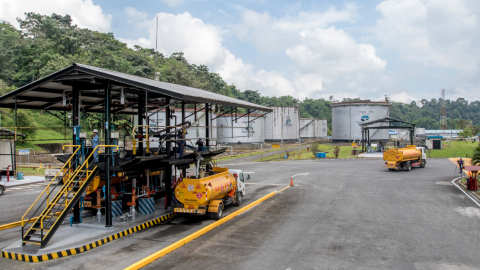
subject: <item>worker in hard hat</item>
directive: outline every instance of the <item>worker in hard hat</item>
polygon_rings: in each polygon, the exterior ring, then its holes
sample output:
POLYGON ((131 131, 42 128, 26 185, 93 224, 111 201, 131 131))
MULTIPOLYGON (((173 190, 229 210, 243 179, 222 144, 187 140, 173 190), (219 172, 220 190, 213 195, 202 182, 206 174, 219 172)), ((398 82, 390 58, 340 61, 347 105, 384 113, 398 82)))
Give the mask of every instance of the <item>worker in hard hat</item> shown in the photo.
MULTIPOLYGON (((93 130, 92 141, 92 148, 94 149, 99 145, 99 141, 98 130, 96 129, 93 130)), ((93 163, 94 162, 99 162, 98 151, 98 149, 96 149, 93 155, 94 159, 93 163)))

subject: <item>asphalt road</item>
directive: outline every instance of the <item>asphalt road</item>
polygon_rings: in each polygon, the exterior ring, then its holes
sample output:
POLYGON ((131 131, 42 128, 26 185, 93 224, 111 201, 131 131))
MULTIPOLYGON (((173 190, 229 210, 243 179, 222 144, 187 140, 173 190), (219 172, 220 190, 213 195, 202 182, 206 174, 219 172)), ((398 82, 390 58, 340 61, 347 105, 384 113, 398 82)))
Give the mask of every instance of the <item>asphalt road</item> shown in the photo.
POLYGON ((381 160, 321 160, 323 161, 286 162, 240 165, 255 171, 255 178, 259 182, 283 183, 288 176, 301 172, 308 172, 308 175, 295 177, 294 182, 299 185, 288 189, 231 222, 215 229, 149 265, 147 269, 257 269, 474 269, 480 266, 478 229, 480 224, 480 210, 474 203, 449 182, 453 179, 454 165, 447 160, 429 160, 426 169, 416 168, 409 172, 399 171, 392 172, 382 168, 381 160))
MULTIPOLYGON (((295 187, 289 188, 252 209, 165 256, 145 268, 152 269, 345 269, 475 269, 480 265, 480 258, 477 254, 480 247, 479 233, 475 231, 480 226, 480 209, 450 182, 454 177, 453 173, 454 165, 448 160, 429 160, 425 169, 415 168, 410 172, 398 171, 392 172, 382 167, 381 159, 373 160, 331 160, 289 161, 262 163, 238 163, 229 167, 242 169, 251 174, 243 206, 273 191, 281 189, 289 184, 291 175, 309 174, 294 176, 295 187)), ((158 225, 117 240, 83 254, 41 263, 33 264, 0 258, 2 269, 121 269, 212 223, 210 219, 181 217, 166 225, 158 225)), ((19 239, 20 231, 15 229, 0 231, 0 249, 19 239)), ((226 207, 226 214, 233 212, 238 207, 226 207)), ((222 164, 232 164, 228 159, 222 164)))

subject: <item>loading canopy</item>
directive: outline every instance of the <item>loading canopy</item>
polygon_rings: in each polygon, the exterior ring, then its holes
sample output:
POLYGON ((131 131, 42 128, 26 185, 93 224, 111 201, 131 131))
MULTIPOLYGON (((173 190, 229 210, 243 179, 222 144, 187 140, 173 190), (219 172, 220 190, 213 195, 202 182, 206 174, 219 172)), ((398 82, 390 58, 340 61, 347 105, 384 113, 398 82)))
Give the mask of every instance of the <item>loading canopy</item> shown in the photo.
POLYGON ((410 130, 410 142, 412 146, 414 143, 413 136, 415 129, 415 124, 399 120, 393 119, 388 117, 380 119, 359 124, 362 128, 362 152, 365 152, 365 146, 370 142, 370 138, 369 129, 387 129, 389 130, 393 128, 398 129, 405 129, 410 130), (387 123, 387 126, 370 126, 376 124, 380 124, 382 123, 387 123))
POLYGON ((65 68, 17 89, 5 95, 0 97, 0 108, 15 108, 15 95, 17 99, 17 108, 59 111, 65 111, 64 100, 64 94, 67 99, 67 106, 73 87, 80 92, 80 107, 83 111, 104 113, 104 92, 110 81, 110 99, 112 111, 119 114, 137 114, 138 99, 145 100, 145 91, 148 96, 148 110, 156 108, 165 104, 161 99, 168 98, 187 103, 205 103, 256 110, 267 112, 272 112, 271 108, 259 105, 234 98, 199 89, 155 80, 110 70, 75 63, 71 66, 65 68), (123 104, 121 94, 123 90, 123 104))

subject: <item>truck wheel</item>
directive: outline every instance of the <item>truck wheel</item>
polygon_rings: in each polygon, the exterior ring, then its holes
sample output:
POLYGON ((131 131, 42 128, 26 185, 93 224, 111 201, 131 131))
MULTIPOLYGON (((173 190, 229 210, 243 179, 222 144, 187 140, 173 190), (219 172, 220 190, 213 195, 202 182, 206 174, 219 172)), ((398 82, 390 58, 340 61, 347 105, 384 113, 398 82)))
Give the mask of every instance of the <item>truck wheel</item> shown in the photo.
POLYGON ((243 197, 241 193, 239 192, 237 192, 236 195, 236 204, 234 205, 239 206, 240 206, 242 201, 242 197, 243 197))
POLYGON ((4 189, 4 187, 0 186, 0 195, 3 195, 4 189))
POLYGON ((223 204, 219 204, 218 208, 217 213, 212 213, 212 215, 213 219, 218 220, 222 218, 223 212, 223 208, 224 210, 223 204))
POLYGON ((412 167, 412 166, 411 162, 407 162, 407 171, 410 171, 412 167))
POLYGON ((420 164, 420 168, 425 168, 426 164, 426 160, 424 159, 423 158, 420 164))

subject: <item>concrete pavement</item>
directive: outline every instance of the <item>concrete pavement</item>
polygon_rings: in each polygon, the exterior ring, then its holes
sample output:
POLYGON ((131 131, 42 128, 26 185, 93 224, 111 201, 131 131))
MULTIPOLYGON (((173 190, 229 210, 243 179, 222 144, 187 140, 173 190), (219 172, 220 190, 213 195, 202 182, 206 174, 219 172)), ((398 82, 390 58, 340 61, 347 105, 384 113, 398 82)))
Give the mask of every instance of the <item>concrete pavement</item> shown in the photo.
POLYGON ((219 227, 149 265, 148 269, 164 268, 171 269, 194 269, 200 267, 204 269, 309 269, 475 269, 480 265, 480 258, 476 255, 480 245, 478 233, 480 222, 480 212, 476 205, 455 187, 448 183, 454 177, 451 163, 447 160, 429 160, 426 169, 414 169, 410 172, 400 171, 389 171, 381 167, 381 162, 373 160, 323 161, 293 162, 268 163, 266 170, 275 175, 275 169, 281 170, 284 176, 302 170, 310 174, 294 180, 298 187, 290 188, 260 205, 227 226, 219 227))
MULTIPOLYGON (((480 263, 477 252, 480 247, 478 233, 474 232, 480 226, 480 211, 472 201, 449 182, 453 179, 454 164, 447 160, 429 160, 425 169, 415 168, 410 171, 387 171, 380 160, 344 160, 322 159, 322 160, 257 163, 244 162, 229 167, 242 169, 252 176, 247 182, 247 195, 243 201, 245 205, 275 190, 279 190, 290 183, 290 177, 294 175, 294 187, 290 188, 151 264, 145 268, 186 269, 324 269, 475 269, 480 263)), ((63 269, 67 268, 86 269, 121 269, 214 222, 203 217, 195 218, 186 216, 174 220, 171 224, 159 225, 130 235, 83 254, 41 263, 33 264, 0 258, 0 264, 7 269, 63 269)), ((21 230, 10 229, 0 232, 0 249, 17 240, 21 230)), ((226 207, 226 214, 236 211, 237 207, 226 207)), ((0 196, 0 208, 5 203, 0 196)))

